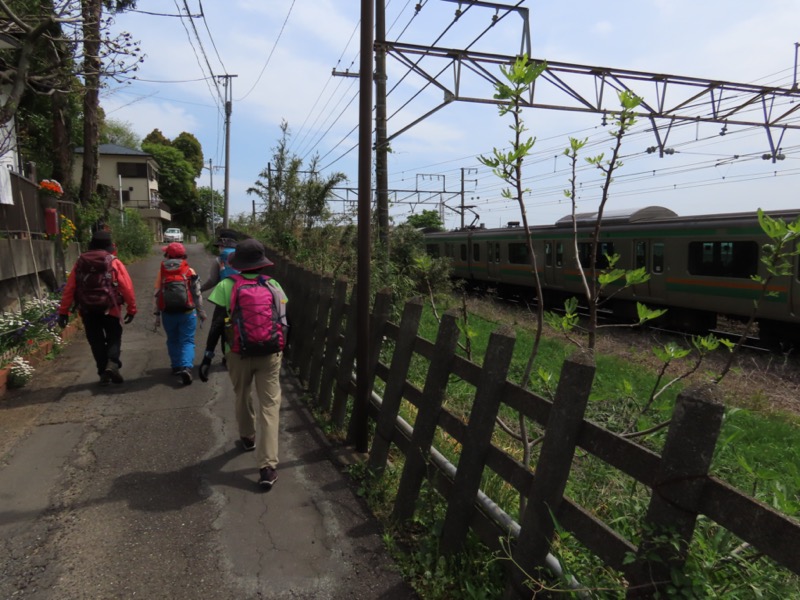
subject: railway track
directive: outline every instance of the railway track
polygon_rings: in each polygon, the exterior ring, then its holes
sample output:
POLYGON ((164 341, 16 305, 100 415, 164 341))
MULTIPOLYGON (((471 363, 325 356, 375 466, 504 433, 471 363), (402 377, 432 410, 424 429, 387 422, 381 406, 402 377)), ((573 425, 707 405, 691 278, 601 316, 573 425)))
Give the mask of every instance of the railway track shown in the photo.
MULTIPOLYGON (((742 345, 741 350, 767 354, 772 353, 780 356, 793 349, 779 345, 766 343, 757 336, 748 334, 742 345)), ((738 343, 743 333, 742 327, 737 323, 733 322, 729 323, 723 320, 723 326, 709 330, 705 334, 712 334, 717 338, 726 340, 734 344, 738 343)), ((501 302, 510 307, 516 307, 521 311, 528 313, 535 311, 535 303, 520 297, 499 296, 490 290, 482 295, 492 297, 494 301, 501 302)), ((688 340, 694 335, 703 335, 660 326, 654 323, 640 326, 658 334, 688 340)), ((625 322, 614 316, 612 312, 601 309, 598 313, 599 325, 619 325, 622 331, 631 323, 625 322)), ((577 312, 582 319, 588 319, 589 315, 587 306, 579 305, 577 312)), ((546 310, 558 313, 564 313, 563 309, 559 307, 548 307, 546 310)))

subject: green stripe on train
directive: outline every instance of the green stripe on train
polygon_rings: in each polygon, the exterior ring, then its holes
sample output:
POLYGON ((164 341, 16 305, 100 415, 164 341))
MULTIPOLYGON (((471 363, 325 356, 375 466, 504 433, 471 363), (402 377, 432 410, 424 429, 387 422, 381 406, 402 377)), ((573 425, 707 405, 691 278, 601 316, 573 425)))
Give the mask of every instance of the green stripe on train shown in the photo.
MULTIPOLYGON (((680 292, 708 296, 723 297, 755 300, 759 298, 760 294, 760 289, 733 288, 717 286, 705 286, 689 284, 675 283, 666 283, 666 290, 673 292, 680 292)), ((778 302, 785 303, 789 300, 786 292, 779 292, 775 295, 766 296, 764 300, 770 302, 778 302)))

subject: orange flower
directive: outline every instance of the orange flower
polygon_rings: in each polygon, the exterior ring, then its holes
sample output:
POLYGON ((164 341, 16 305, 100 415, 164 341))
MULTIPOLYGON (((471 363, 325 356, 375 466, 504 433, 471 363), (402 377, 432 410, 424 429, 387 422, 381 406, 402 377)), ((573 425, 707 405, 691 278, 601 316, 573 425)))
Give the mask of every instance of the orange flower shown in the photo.
POLYGON ((64 193, 61 185, 58 181, 54 180, 42 180, 39 185, 41 189, 51 193, 55 195, 61 195, 64 193))

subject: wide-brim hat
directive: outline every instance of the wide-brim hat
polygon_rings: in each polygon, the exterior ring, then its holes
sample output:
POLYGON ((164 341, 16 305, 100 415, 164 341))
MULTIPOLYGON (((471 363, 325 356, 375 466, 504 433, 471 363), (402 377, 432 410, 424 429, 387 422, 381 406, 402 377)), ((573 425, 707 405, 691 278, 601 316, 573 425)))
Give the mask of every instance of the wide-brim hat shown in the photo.
POLYGON ((214 245, 221 248, 235 248, 237 242, 234 238, 221 237, 215 241, 214 245))
POLYGON ((185 248, 183 244, 178 242, 173 242, 162 248, 162 253, 168 258, 182 258, 186 257, 186 252, 185 248))
POLYGON ((91 242, 98 244, 106 244, 110 245, 112 242, 112 235, 110 231, 102 230, 98 230, 93 233, 91 240, 91 242))
POLYGON ((263 245, 256 239, 247 239, 238 243, 235 248, 234 253, 230 255, 229 260, 230 266, 240 271, 249 271, 256 270, 275 264, 265 256, 265 250, 263 245))
POLYGON ((106 230, 98 230, 93 233, 91 240, 88 246, 89 250, 105 250, 108 252, 115 252, 115 248, 113 242, 111 232, 106 230))

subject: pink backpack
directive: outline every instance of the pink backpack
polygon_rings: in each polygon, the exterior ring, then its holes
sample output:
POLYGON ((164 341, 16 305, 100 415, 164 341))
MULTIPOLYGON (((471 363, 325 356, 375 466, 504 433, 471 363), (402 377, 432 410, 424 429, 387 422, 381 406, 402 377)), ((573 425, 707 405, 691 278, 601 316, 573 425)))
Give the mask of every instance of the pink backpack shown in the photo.
POLYGON ((243 356, 260 356, 272 354, 282 351, 285 345, 286 336, 285 295, 280 287, 266 276, 260 275, 254 279, 249 279, 237 274, 229 276, 234 282, 230 306, 231 350, 243 356))

